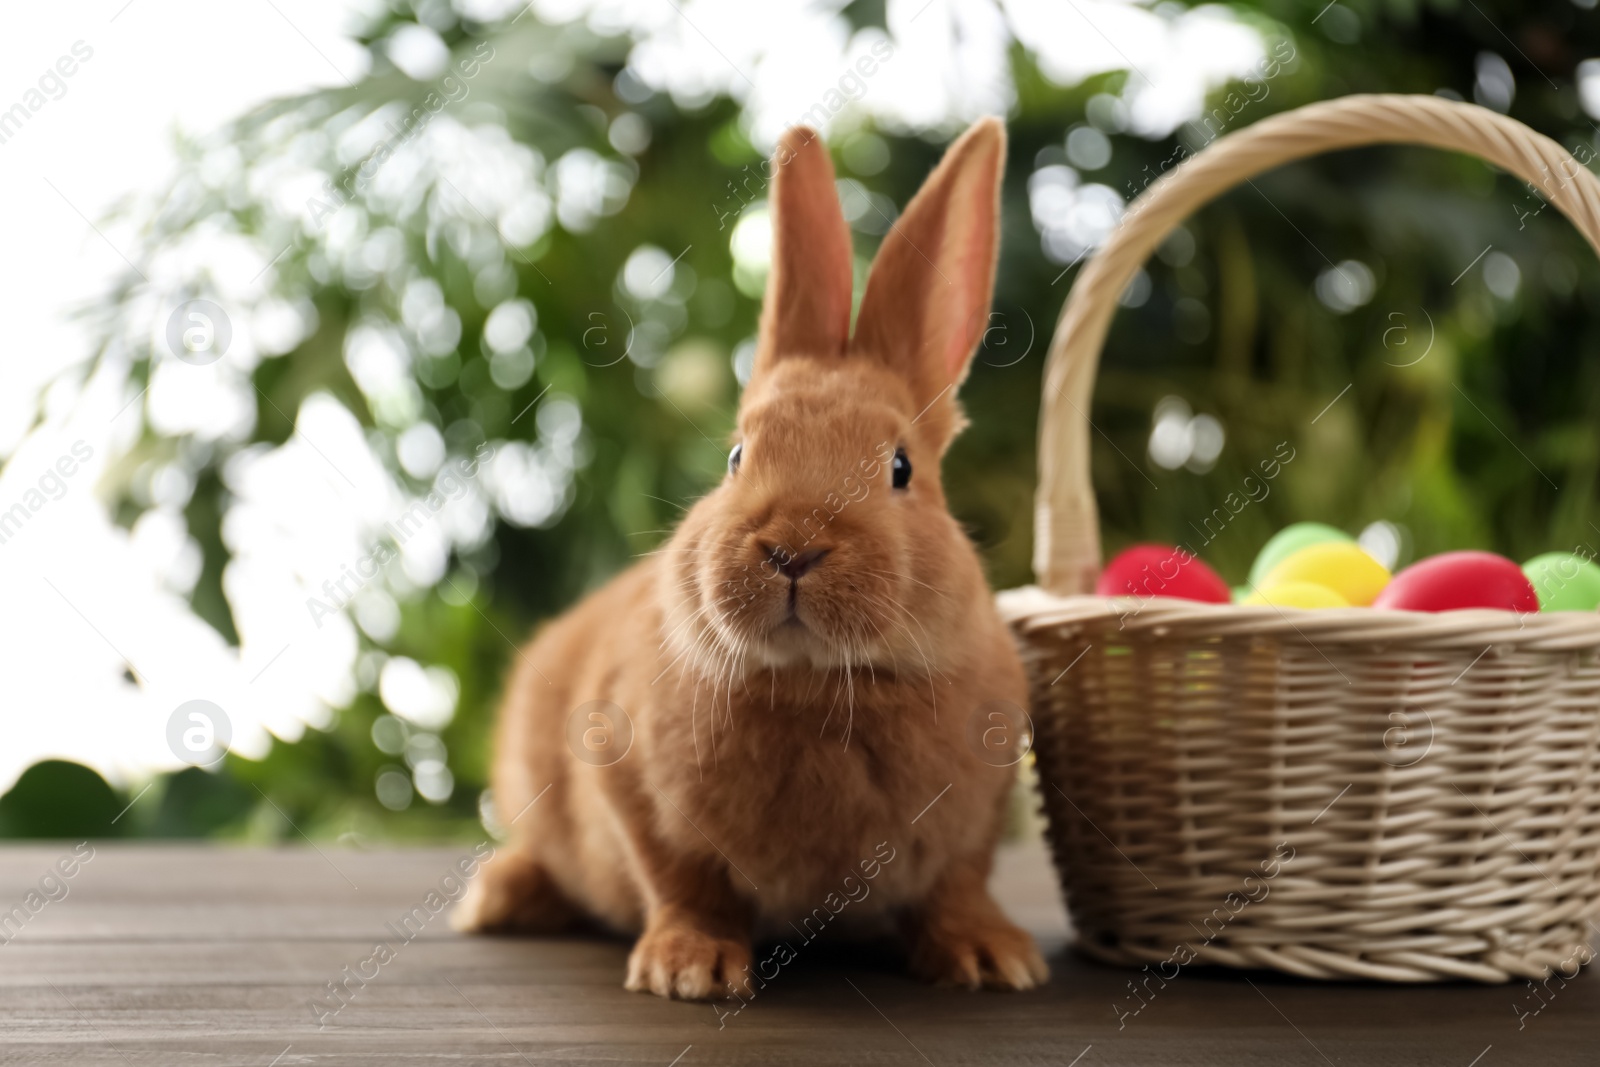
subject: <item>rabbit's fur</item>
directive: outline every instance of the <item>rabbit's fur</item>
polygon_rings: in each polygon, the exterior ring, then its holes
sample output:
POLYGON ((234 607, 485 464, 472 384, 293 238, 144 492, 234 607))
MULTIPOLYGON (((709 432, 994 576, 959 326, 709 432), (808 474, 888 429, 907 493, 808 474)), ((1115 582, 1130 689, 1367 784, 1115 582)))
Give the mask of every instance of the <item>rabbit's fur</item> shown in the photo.
POLYGON ((1012 641, 995 612, 977 554, 948 510, 938 475, 941 456, 963 424, 955 393, 987 324, 996 258, 1004 127, 986 119, 959 138, 882 242, 851 338, 851 248, 826 147, 804 127, 787 132, 774 155, 774 250, 754 369, 738 415, 739 464, 691 510, 669 542, 550 625, 517 658, 500 721, 492 793, 512 840, 483 870, 455 918, 463 929, 553 931, 582 915, 640 935, 627 967, 626 988, 694 999, 750 989, 752 936, 834 914, 848 894, 851 918, 893 920, 906 937, 913 971, 933 981, 1023 989, 1045 980, 1047 970, 1029 936, 1005 918, 985 888, 1014 768, 993 766, 974 751, 972 721, 990 701, 1026 704, 1024 675, 1012 641), (574 756, 584 739, 619 746, 631 723, 631 747, 613 763, 574 756), (913 466, 909 486, 892 485, 897 448, 913 466))

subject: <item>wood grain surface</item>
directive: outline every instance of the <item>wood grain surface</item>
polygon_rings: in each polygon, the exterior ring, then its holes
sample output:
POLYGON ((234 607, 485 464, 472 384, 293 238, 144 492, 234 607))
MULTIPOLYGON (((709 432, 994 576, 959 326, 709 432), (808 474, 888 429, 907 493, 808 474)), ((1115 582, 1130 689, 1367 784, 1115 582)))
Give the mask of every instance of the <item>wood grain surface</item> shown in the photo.
POLYGON ((28 915, 25 901, 73 844, 0 847, 0 1015, 0 1064, 171 1065, 492 1064, 797 1065, 1244 1065, 1501 1067, 1600 1064, 1600 985, 1588 973, 1534 993, 1526 985, 1405 987, 1315 983, 1268 975, 1186 969, 1173 980, 1130 992, 1131 973, 1075 957, 1052 873, 1038 845, 1003 850, 994 886, 1011 915, 1038 936, 1054 970, 1048 988, 1029 994, 979 994, 925 987, 904 977, 892 945, 831 943, 827 934, 796 946, 796 957, 744 1007, 667 1002, 621 989, 627 943, 598 937, 539 940, 468 938, 450 932, 442 912, 406 942, 387 926, 421 904, 467 848, 360 852, 323 847, 274 850, 100 844, 72 878, 46 886, 54 897, 28 915), (348 967, 377 972, 341 1006, 325 990, 348 967), (365 966, 381 940, 393 959, 365 966), (5 926, 5 914, 22 905, 21 929, 5 926), (325 996, 321 1027, 313 1000, 325 996))

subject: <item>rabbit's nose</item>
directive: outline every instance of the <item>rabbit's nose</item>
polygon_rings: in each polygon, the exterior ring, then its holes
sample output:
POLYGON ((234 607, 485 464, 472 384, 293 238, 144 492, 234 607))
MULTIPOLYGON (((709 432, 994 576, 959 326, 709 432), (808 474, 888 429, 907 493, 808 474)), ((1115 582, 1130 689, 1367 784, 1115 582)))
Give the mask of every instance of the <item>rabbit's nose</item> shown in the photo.
POLYGON ((797 554, 792 554, 780 546, 763 545, 768 560, 776 567, 777 571, 792 581, 796 581, 815 568, 832 550, 827 548, 814 548, 805 550, 797 554))

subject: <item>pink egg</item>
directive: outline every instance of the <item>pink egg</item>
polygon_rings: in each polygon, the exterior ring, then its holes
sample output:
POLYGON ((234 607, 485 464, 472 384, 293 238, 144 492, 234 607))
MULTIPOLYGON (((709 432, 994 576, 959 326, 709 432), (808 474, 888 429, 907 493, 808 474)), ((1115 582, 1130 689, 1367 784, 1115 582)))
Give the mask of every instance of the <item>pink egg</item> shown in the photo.
POLYGON ((1231 602, 1231 590, 1212 569, 1184 549, 1156 544, 1134 545, 1120 553, 1106 565, 1096 585, 1096 594, 1102 596, 1167 597, 1215 603, 1231 602))
POLYGON ((1539 604, 1535 591, 1519 566, 1510 560, 1489 552, 1465 550, 1443 553, 1420 561, 1397 573, 1372 604, 1374 608, 1435 612, 1475 608, 1486 608, 1522 612, 1538 612, 1539 604))

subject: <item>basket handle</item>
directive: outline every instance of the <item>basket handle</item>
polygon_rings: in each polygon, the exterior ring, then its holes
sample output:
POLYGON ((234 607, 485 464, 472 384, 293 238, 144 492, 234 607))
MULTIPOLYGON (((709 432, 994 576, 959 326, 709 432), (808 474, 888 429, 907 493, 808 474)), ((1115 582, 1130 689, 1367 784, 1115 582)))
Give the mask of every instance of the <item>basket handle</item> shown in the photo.
POLYGON ((1034 567, 1037 583, 1052 594, 1065 595, 1092 592, 1101 563, 1097 509, 1090 477, 1090 406, 1099 356, 1121 294, 1156 246, 1190 214, 1228 189, 1274 167, 1321 152, 1382 143, 1410 143, 1460 151, 1490 162, 1526 181, 1573 222, 1600 254, 1600 181, 1555 141, 1502 114, 1428 95, 1351 95, 1275 115, 1220 139, 1157 180, 1130 205, 1120 224, 1080 273, 1064 307, 1047 356, 1039 431, 1039 485, 1036 497, 1034 567))

